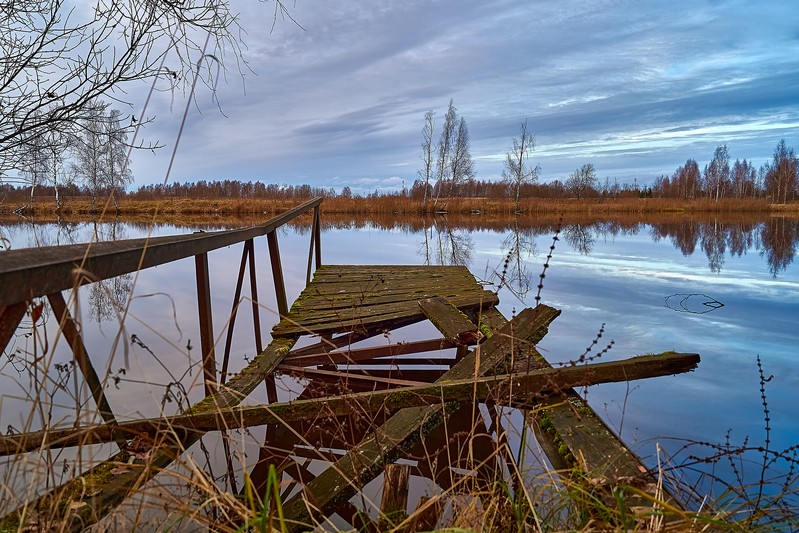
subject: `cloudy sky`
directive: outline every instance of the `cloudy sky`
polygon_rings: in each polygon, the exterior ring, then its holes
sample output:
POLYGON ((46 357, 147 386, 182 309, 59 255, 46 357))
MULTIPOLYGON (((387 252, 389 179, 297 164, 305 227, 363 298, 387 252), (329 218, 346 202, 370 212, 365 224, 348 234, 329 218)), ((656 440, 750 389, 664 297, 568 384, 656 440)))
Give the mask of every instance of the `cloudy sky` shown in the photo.
MULTIPOLYGON (((758 167, 770 158, 780 138, 799 151, 799 10, 795 0, 552 0, 408 0, 393 2, 382 0, 283 0, 295 21, 278 20, 273 29, 274 4, 232 0, 246 34, 244 55, 252 71, 241 75, 231 64, 225 82, 217 86, 218 107, 207 87, 199 89, 169 179, 173 181, 208 179, 260 180, 268 183, 307 184, 364 191, 409 186, 417 176, 424 111, 435 110, 439 125, 451 98, 468 125, 479 179, 500 179, 504 156, 524 119, 536 137, 535 161, 541 165, 543 180, 563 178, 587 161, 594 164, 600 177, 645 183, 693 158, 704 167, 718 144, 727 144, 732 158, 748 158, 758 167)), ((159 93, 145 115, 155 119, 143 134, 166 145, 159 152, 134 154, 133 169, 137 184, 163 182, 183 112, 182 94, 159 93)))

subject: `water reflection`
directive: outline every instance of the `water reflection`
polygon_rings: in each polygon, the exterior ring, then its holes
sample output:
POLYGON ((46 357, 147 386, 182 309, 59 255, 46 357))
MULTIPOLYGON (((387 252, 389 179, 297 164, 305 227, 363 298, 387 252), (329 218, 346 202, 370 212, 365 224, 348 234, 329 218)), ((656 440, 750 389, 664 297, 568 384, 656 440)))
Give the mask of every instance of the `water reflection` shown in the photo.
POLYGON ((471 232, 450 225, 444 217, 433 220, 430 225, 425 225, 421 232, 423 236, 419 244, 418 253, 422 256, 424 265, 436 265, 469 266, 472 261, 472 251, 474 247, 474 242, 471 232))
POLYGON ((618 236, 633 236, 648 232, 653 241, 669 240, 684 256, 691 256, 699 250, 707 257, 709 270, 714 273, 722 272, 726 258, 741 256, 755 250, 763 257, 772 276, 776 277, 793 262, 799 241, 799 220, 783 217, 755 218, 742 220, 736 217, 703 219, 667 217, 663 219, 650 218, 645 221, 636 218, 628 219, 566 221, 561 224, 555 219, 538 223, 524 218, 495 220, 489 219, 453 217, 438 217, 432 220, 386 218, 361 219, 357 221, 348 218, 326 220, 325 227, 340 229, 359 229, 370 225, 377 228, 420 234, 419 252, 425 264, 458 265, 469 266, 472 260, 473 232, 489 230, 507 234, 502 243, 503 252, 511 256, 508 268, 516 268, 510 278, 519 278, 520 256, 536 256, 533 243, 536 237, 554 235, 560 224, 562 240, 573 250, 583 255, 590 255, 598 239, 611 240, 618 236))

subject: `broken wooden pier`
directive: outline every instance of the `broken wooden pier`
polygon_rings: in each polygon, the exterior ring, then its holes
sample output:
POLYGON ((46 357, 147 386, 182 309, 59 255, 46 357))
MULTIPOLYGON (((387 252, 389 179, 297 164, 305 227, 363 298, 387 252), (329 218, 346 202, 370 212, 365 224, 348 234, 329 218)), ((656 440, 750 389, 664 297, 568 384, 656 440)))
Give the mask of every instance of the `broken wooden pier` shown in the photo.
MULTIPOLYGON (((104 423, 92 426, 55 428, 0 437, 0 455, 25 454, 51 448, 115 442, 120 450, 81 475, 7 511, 0 528, 52 527, 76 531, 98 522, 210 432, 227 432, 235 428, 267 427, 259 455, 230 480, 233 491, 244 474, 250 487, 262 492, 268 488, 270 472, 280 472, 283 521, 289 531, 320 524, 334 515, 356 527, 372 530, 391 528, 407 518, 408 493, 397 498, 392 484, 384 489, 383 516, 373 522, 352 497, 383 473, 405 485, 410 474, 427 478, 445 493, 488 486, 511 471, 510 483, 525 483, 517 457, 509 453, 500 409, 505 406, 523 410, 529 433, 536 435, 552 466, 570 477, 579 469, 593 482, 599 497, 613 505, 616 486, 634 487, 641 495, 632 504, 665 515, 680 504, 571 388, 594 384, 669 375, 693 370, 700 360, 697 354, 666 353, 592 364, 552 368, 536 347, 560 312, 544 304, 524 310, 510 320, 497 311, 498 296, 479 283, 464 266, 321 265, 319 198, 255 228, 173 237, 0 253, 0 346, 4 347, 19 323, 44 297, 54 306, 104 423), (94 280, 193 256, 195 260, 206 397, 187 412, 176 416, 118 422, 102 391, 105 378, 98 376, 60 294, 94 280), (243 244, 240 272, 222 361, 218 360, 210 318, 208 250, 237 243, 243 244), (308 211, 313 213, 308 262, 307 286, 289 309, 275 229, 308 211), (249 270, 257 354, 239 374, 225 380, 242 281, 249 270), (262 347, 253 238, 267 236, 279 318, 271 331, 271 340, 262 347), (429 339, 393 340, 399 329, 428 321, 439 334, 429 339), (289 401, 278 401, 279 382, 287 375, 300 379, 304 389, 289 401), (243 405, 250 394, 265 382, 269 404, 243 405), (314 460, 328 466, 315 475, 309 467, 314 460), (488 417, 475 407, 484 404, 488 417)), ((412 531, 433 527, 443 504, 424 497, 403 530, 412 531)))

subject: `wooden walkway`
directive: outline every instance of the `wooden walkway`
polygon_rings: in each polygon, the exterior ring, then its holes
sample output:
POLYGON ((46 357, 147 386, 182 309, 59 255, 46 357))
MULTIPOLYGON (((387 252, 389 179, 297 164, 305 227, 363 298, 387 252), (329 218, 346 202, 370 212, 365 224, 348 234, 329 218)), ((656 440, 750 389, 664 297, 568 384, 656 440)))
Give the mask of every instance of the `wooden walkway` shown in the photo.
POLYGON ((419 301, 441 296, 458 309, 466 311, 486 310, 498 303, 498 296, 479 285, 465 266, 375 266, 323 265, 316 270, 313 281, 302 293, 292 306, 289 313, 273 328, 273 337, 288 337, 305 334, 326 335, 348 333, 363 335, 378 331, 388 331, 427 319, 419 301))
MULTIPOLYGON (((474 473, 474 480, 488 485, 501 471, 514 471, 500 461, 513 461, 490 435, 502 433, 496 424, 476 423, 474 401, 522 406, 570 394, 570 387, 614 380, 680 373, 694 368, 699 361, 695 354, 667 354, 575 369, 552 370, 534 347, 547 333, 549 324, 561 313, 545 305, 523 310, 510 322, 497 311, 498 296, 480 285, 465 267, 325 265, 317 267, 313 280, 272 330, 273 341, 241 372, 181 417, 81 428, 80 442, 108 441, 145 433, 152 435, 146 460, 135 457, 124 448, 112 458, 4 518, 0 528, 57 525, 59 529, 77 531, 100 520, 132 492, 165 468, 208 431, 267 424, 265 443, 249 477, 253 487, 262 491, 267 486, 270 467, 293 478, 281 488, 288 529, 303 529, 303 524, 317 523, 334 512, 354 525, 374 529, 376 524, 363 524, 364 515, 349 502, 351 497, 404 454, 429 457, 428 462, 418 460, 413 472, 433 480, 445 490, 461 484, 473 474, 456 473, 458 469, 474 473), (353 348, 354 343, 430 319, 441 337, 353 348), (277 403, 275 371, 301 376, 309 381, 299 398, 286 404, 277 403), (476 428, 481 437, 472 445, 468 457, 454 457, 433 447, 436 441, 446 446, 451 435, 474 433, 476 428), (271 405, 256 412, 259 407, 236 408, 258 385, 266 380, 271 405), (331 465, 317 476, 308 469, 309 461, 324 458, 331 465), (303 348, 292 349, 301 336, 319 337, 303 348), (454 355, 442 356, 441 349, 454 349, 454 355)), ((586 404, 577 416, 586 423, 567 422, 569 402, 554 402, 546 430, 561 445, 556 455, 563 459, 563 448, 596 436, 601 423, 586 404)), ((611 455, 613 471, 605 471, 608 487, 618 481, 617 472, 637 473, 638 487, 656 482, 639 461, 611 432, 602 433, 602 453, 611 455)), ((37 449, 45 445, 69 445, 67 436, 52 432, 0 438, 4 450, 37 449)), ((602 475, 602 465, 590 464, 591 475, 602 475)), ((572 457, 582 457, 575 447, 572 457)))

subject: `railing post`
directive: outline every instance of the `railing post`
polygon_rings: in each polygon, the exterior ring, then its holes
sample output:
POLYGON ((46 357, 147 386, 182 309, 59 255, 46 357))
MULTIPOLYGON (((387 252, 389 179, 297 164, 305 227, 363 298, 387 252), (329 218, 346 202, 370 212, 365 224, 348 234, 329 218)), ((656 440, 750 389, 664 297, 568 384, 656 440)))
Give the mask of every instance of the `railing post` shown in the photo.
POLYGON ((27 302, 20 302, 18 303, 5 306, 0 306, 0 353, 5 349, 18 326, 24 316, 27 309, 27 302))
POLYGON ((219 384, 225 384, 226 380, 234 329, 237 316, 243 283, 245 269, 247 265, 248 248, 252 245, 252 239, 245 241, 243 249, 239 272, 238 273, 236 288, 234 294, 232 308, 228 322, 226 340, 224 348, 223 359, 220 373, 219 384))
POLYGON ((204 387, 206 396, 214 393, 217 389, 215 353, 212 325, 212 316, 209 273, 207 252, 195 255, 196 278, 198 301, 198 310, 203 367, 204 387))
POLYGON ((279 252, 276 230, 267 233, 267 238, 276 296, 277 301, 278 311, 281 317, 288 315, 288 307, 285 286, 279 252))
MULTIPOLYGON (((103 419, 107 424, 116 425, 116 418, 105 396, 102 383, 93 365, 90 360, 79 330, 67 307, 66 303, 61 292, 48 295, 49 303, 59 323, 59 327, 66 340, 70 344, 74 358, 88 386, 100 414, 103 419)), ((126 440, 117 434, 116 440, 121 450, 125 448, 126 440)))
POLYGON ((310 232, 310 241, 308 261, 306 276, 306 286, 310 284, 312 271, 313 260, 315 255, 315 259, 316 269, 321 265, 321 250, 320 239, 321 235, 320 226, 320 207, 316 206, 314 209, 313 220, 310 232))
POLYGON ((317 205, 314 209, 315 246, 316 260, 316 268, 318 268, 322 265, 321 258, 321 217, 320 212, 321 206, 317 205))
POLYGON ((260 315, 260 311, 257 288, 254 243, 253 239, 249 241, 249 267, 252 309, 253 313, 253 321, 256 349, 256 353, 261 353, 263 350, 263 346, 261 332, 260 315))

